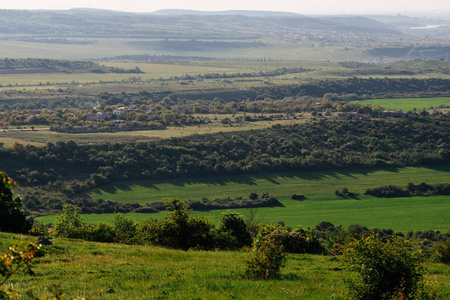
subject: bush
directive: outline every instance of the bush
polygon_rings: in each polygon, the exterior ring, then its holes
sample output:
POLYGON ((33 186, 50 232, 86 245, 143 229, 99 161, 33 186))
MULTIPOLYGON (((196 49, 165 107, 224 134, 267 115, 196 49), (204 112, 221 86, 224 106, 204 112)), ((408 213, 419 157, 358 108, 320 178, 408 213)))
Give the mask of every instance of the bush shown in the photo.
POLYGON ((299 253, 320 254, 326 251, 325 250, 317 237, 315 231, 299 227, 294 230, 291 230, 279 224, 271 223, 273 224, 260 225, 259 232, 254 241, 254 247, 257 248, 265 241, 272 240, 277 244, 282 245, 285 252, 294 253, 299 253))
POLYGON ((98 224, 96 225, 86 226, 82 228, 82 236, 84 240, 91 241, 107 243, 112 243, 116 241, 116 232, 113 227, 105 224, 98 224))
POLYGON ((291 197, 292 200, 304 200, 307 198, 303 195, 301 195, 293 194, 291 197))
POLYGON ((421 263, 422 257, 421 253, 417 251, 410 251, 410 245, 403 238, 396 237, 391 241, 384 243, 376 236, 370 236, 364 239, 354 240, 350 243, 345 251, 345 257, 350 265, 350 269, 358 273, 358 279, 349 282, 349 290, 351 298, 368 300, 373 299, 389 299, 393 298, 404 299, 412 299, 419 295, 423 279, 421 263))
POLYGON ((258 199, 258 194, 254 193, 250 193, 249 198, 249 199, 254 200, 258 199))
POLYGON ((116 239, 118 242, 127 243, 132 243, 132 239, 135 237, 136 233, 136 224, 132 217, 131 216, 127 216, 121 213, 118 213, 114 215, 113 220, 113 225, 116 235, 116 239))
MULTIPOLYGON (((251 235, 247 228, 247 226, 241 215, 239 213, 227 211, 227 212, 221 214, 219 222, 218 231, 222 233, 228 233, 231 238, 229 241, 229 244, 227 248, 235 249, 237 248, 241 248, 245 246, 251 246, 253 240, 251 235)), ((222 234, 221 236, 223 237, 227 236, 222 234)))
POLYGON ((80 208, 73 205, 67 204, 63 206, 62 211, 55 221, 55 225, 53 229, 53 235, 58 237, 75 238, 80 238, 82 234, 82 230, 81 229, 83 226, 80 213, 80 208))
POLYGON ((245 273, 246 277, 250 278, 259 279, 265 279, 277 277, 279 276, 280 270, 284 264, 286 257, 283 251, 283 246, 278 244, 273 240, 268 239, 262 242, 259 247, 252 252, 250 258, 247 262, 247 268, 245 273))
POLYGON ((437 246, 437 250, 438 258, 439 262, 450 265, 450 239, 447 239, 445 242, 440 245, 437 246))
POLYGON ((182 201, 176 198, 168 198, 165 203, 172 210, 167 218, 159 221, 151 219, 139 225, 139 230, 141 235, 141 239, 145 242, 149 242, 153 244, 176 249, 188 250, 192 248, 197 249, 210 249, 214 247, 214 237, 212 231, 213 226, 211 222, 205 218, 199 217, 190 217, 188 214, 188 209, 182 201))

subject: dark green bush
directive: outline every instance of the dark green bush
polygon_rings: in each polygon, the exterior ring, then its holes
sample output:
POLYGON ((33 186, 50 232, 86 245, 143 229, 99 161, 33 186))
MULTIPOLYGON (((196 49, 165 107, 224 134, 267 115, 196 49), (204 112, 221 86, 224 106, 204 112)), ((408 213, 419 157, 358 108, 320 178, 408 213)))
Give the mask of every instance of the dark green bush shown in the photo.
POLYGON ((111 226, 104 224, 98 224, 94 226, 92 225, 83 227, 81 230, 82 230, 82 237, 84 240, 91 241, 99 242, 110 243, 116 242, 116 230, 111 226))
POLYGON ((229 236, 230 238, 228 239, 229 243, 227 248, 233 249, 240 248, 247 246, 251 246, 253 240, 245 222, 242 217, 239 213, 227 211, 227 212, 221 214, 219 222, 218 231, 222 233, 221 235, 224 239, 224 237, 229 236), (224 235, 223 233, 228 233, 228 235, 224 235))
POLYGON ((186 250, 193 248, 198 249, 212 249, 214 246, 213 224, 205 218, 201 217, 189 217, 187 208, 182 201, 176 198, 166 199, 166 204, 171 208, 172 212, 170 212, 168 217, 162 220, 158 220, 150 219, 143 223, 139 227, 140 235, 143 241, 170 248, 186 250))
POLYGON ((349 264, 350 269, 358 273, 358 279, 349 281, 349 290, 351 298, 368 300, 389 299, 416 299, 421 292, 423 278, 421 265, 422 255, 419 251, 411 251, 409 243, 400 237, 396 237, 391 241, 383 242, 378 236, 370 236, 364 239, 354 240, 350 243, 345 251, 345 257, 349 264))
POLYGON ((438 258, 439 262, 450 265, 450 239, 447 239, 445 242, 437 246, 437 250, 438 258))

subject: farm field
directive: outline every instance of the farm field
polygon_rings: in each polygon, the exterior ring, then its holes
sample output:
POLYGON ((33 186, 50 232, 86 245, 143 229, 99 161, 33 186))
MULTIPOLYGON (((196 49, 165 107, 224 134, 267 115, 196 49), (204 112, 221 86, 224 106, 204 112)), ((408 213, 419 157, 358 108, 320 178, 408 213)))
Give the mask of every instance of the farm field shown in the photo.
POLYGON ((142 43, 146 43, 153 40, 145 40, 125 38, 97 38, 95 39, 84 39, 84 41, 91 41, 91 44, 50 44, 42 43, 7 40, 0 40, 0 47, 3 49, 2 56, 12 58, 34 57, 39 58, 68 59, 99 59, 123 55, 140 55, 144 53, 150 53, 158 55, 166 55, 164 54, 193 56, 214 57, 226 59, 243 57, 248 58, 256 58, 269 57, 273 59, 296 61, 338 61, 359 59, 362 60, 375 58, 368 53, 363 52, 364 49, 344 49, 344 47, 314 47, 282 42, 267 38, 264 42, 268 45, 266 47, 234 48, 226 49, 219 52, 215 51, 204 51, 200 49, 196 51, 185 51, 182 49, 158 49, 150 47, 142 47, 142 43))
MULTIPOLYGON (((289 254, 280 278, 275 280, 249 280, 241 277, 249 254, 244 252, 214 251, 206 252, 170 250, 157 247, 99 243, 53 238, 54 246, 44 246, 45 256, 36 259, 35 271, 36 276, 17 275, 10 280, 16 291, 23 294, 32 287, 35 296, 49 295, 48 289, 51 285, 59 284, 65 296, 84 297, 91 299, 159 299, 163 298, 180 299, 221 299, 228 298, 251 299, 330 299, 342 298, 346 292, 345 280, 353 275, 341 261, 335 257, 312 255, 289 254)), ((444 298, 450 294, 448 279, 450 269, 444 265, 427 262, 425 266, 425 283, 430 284, 442 294, 444 298)), ((0 250, 4 251, 15 242, 35 241, 34 237, 1 233, 0 250)))
MULTIPOLYGON (((183 137, 198 134, 208 134, 220 132, 230 132, 263 129, 278 124, 285 125, 308 122, 307 118, 301 119, 246 122, 241 124, 231 124, 211 123, 203 124, 196 126, 181 126, 177 127, 171 126, 164 130, 131 131, 108 133, 84 133, 78 134, 58 133, 53 131, 45 130, 34 131, 28 130, 19 131, 17 130, 4 132, 0 130, 0 138, 5 147, 11 147, 16 142, 38 146, 44 146, 48 142, 66 141, 72 140, 80 144, 96 144, 110 142, 113 137, 115 142, 125 143, 166 139, 173 137, 183 137)), ((228 117, 229 119, 233 115, 217 115, 218 120, 228 117)), ((209 117, 214 118, 214 115, 208 115, 209 117)), ((239 116, 239 114, 234 115, 239 116)))
POLYGON ((408 111, 416 109, 418 110, 427 109, 431 107, 437 108, 441 105, 450 106, 450 97, 438 97, 434 98, 408 98, 386 99, 360 100, 352 101, 349 103, 356 103, 363 104, 378 105, 383 107, 387 109, 408 111))
MULTIPOLYGON (((253 192, 260 194, 266 192, 280 200, 285 207, 258 208, 258 216, 263 222, 284 221, 287 226, 296 227, 297 225, 313 227, 322 221, 328 221, 338 225, 362 224, 371 228, 390 228, 396 231, 425 230, 430 229, 446 231, 450 228, 450 196, 394 198, 386 199, 362 195, 365 189, 390 184, 394 184, 403 187, 409 182, 417 184, 423 182, 430 184, 450 182, 449 164, 433 168, 418 167, 398 168, 390 168, 379 170, 355 170, 341 171, 266 173, 254 175, 223 176, 208 178, 199 178, 156 181, 141 181, 111 185, 92 191, 89 195, 95 199, 108 199, 120 202, 137 202, 143 205, 153 201, 159 201, 165 197, 177 197, 183 199, 201 200, 204 196, 210 199, 232 197, 246 197, 253 192), (362 194, 356 199, 347 199, 336 196, 334 191, 346 187, 353 192, 362 194), (295 193, 307 196, 305 201, 290 200, 290 196, 295 193)), ((83 215, 83 220, 88 223, 111 222, 113 216, 109 214, 101 215, 83 215)), ((196 215, 209 216, 216 221, 223 210, 192 212, 196 215)), ((137 221, 152 217, 161 218, 165 216, 165 212, 154 214, 131 214, 137 221)), ((37 218, 44 222, 53 222, 55 215, 37 218)), ((248 209, 236 209, 244 215, 248 213, 248 209)))

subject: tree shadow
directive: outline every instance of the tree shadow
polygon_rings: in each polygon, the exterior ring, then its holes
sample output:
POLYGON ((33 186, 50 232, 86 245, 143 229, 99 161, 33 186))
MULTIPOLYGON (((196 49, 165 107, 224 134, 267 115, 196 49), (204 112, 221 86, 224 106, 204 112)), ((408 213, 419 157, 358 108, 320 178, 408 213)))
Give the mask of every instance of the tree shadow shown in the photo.
MULTIPOLYGON (((260 181, 267 181, 273 184, 280 185, 280 179, 303 180, 320 181, 329 178, 340 179, 344 180, 350 178, 355 179, 362 176, 367 176, 378 171, 382 171, 396 173, 400 171, 401 167, 387 167, 383 168, 359 168, 343 170, 328 170, 316 171, 310 170, 270 172, 247 174, 223 175, 209 175, 184 178, 157 179, 153 180, 151 179, 132 181, 117 182, 99 187, 90 192, 98 195, 103 192, 112 194, 116 194, 119 191, 131 191, 133 186, 140 186, 151 189, 160 190, 157 185, 168 184, 178 187, 186 187, 190 185, 221 186, 225 186, 231 184, 238 184, 252 186, 258 186, 260 181)), ((450 165, 427 167, 441 171, 450 172, 450 165)), ((359 200, 356 194, 353 198, 350 194, 350 198, 359 200)))

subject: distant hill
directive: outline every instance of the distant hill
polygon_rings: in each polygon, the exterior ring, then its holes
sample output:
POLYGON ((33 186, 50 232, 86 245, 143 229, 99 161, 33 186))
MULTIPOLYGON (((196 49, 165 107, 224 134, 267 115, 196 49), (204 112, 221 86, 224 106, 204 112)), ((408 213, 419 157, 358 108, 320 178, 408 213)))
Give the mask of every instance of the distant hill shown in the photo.
POLYGON ((361 31, 384 32, 393 32, 392 27, 378 21, 364 17, 348 16, 318 17, 305 16, 293 13, 283 12, 243 10, 217 11, 209 12, 190 10, 162 10, 152 13, 137 13, 123 12, 99 9, 91 9, 75 8, 77 9, 55 11, 45 10, 0 10, 0 33, 8 35, 31 35, 35 38, 45 36, 45 38, 92 37, 126 37, 166 39, 194 38, 201 39, 258 39, 263 37, 263 32, 277 35, 276 32, 288 28, 298 30, 331 31, 344 32, 348 31, 357 32, 361 31))
POLYGON ((288 17, 299 16, 299 14, 288 12, 269 11, 249 10, 238 10, 216 11, 203 11, 193 10, 171 9, 166 9, 162 10, 159 10, 151 14, 154 15, 163 15, 167 16, 182 15, 187 15, 206 16, 217 15, 228 16, 237 15, 253 17, 288 17))

